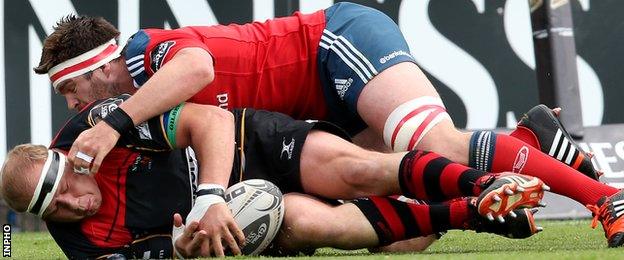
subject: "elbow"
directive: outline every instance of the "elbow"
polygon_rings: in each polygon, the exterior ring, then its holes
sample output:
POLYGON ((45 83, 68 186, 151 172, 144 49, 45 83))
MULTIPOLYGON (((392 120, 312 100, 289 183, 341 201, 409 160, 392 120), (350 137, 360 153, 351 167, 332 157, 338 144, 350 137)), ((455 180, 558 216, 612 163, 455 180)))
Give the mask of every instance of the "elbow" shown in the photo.
POLYGON ((200 89, 212 83, 215 77, 214 69, 212 65, 210 64, 204 64, 201 66, 197 66, 195 73, 201 82, 201 84, 198 84, 200 89))
POLYGON ((195 84, 189 84, 189 92, 194 94, 200 91, 209 84, 213 82, 215 76, 214 71, 212 65, 199 64, 195 64, 189 72, 189 76, 192 82, 195 82, 195 84))

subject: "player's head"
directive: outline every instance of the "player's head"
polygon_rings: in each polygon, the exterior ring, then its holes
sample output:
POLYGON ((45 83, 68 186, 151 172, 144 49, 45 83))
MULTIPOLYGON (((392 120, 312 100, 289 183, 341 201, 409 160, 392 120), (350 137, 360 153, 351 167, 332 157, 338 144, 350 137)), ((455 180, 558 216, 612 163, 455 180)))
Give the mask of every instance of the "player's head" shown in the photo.
POLYGON ((132 80, 121 54, 122 47, 117 44, 119 32, 112 24, 100 17, 95 17, 68 15, 57 22, 53 32, 44 41, 41 59, 38 66, 33 70, 39 74, 48 74, 56 92, 66 97, 69 109, 80 109, 90 102, 124 93, 131 93, 135 91, 132 80))
POLYGON ((53 150, 49 150, 43 145, 23 144, 15 147, 7 154, 7 158, 2 168, 0 189, 3 197, 9 206, 19 212, 30 212, 46 220, 61 222, 79 221, 84 218, 95 214, 99 208, 102 200, 99 188, 93 176, 87 175, 80 175, 73 173, 72 168, 67 162, 63 153, 53 150))

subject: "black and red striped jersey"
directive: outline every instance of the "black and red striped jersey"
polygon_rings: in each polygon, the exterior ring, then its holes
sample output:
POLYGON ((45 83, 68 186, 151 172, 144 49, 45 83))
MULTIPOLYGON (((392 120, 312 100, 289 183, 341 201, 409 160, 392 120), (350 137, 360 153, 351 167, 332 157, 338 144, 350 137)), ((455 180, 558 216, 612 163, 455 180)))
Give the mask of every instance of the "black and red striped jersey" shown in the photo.
MULTIPOLYGON (((190 211, 197 164, 188 150, 171 149, 165 128, 169 120, 177 118, 173 113, 177 113, 175 109, 141 124, 130 132, 124 133, 117 144, 104 160, 98 173, 94 175, 102 194, 102 205, 95 215, 76 223, 61 223, 47 222, 48 229, 57 243, 69 258, 93 258, 114 253, 120 253, 133 258, 172 258, 170 236, 174 212, 185 216, 190 211), (152 243, 145 249, 140 249, 146 243, 152 243)), ((89 105, 72 118, 60 130, 49 147, 68 151, 74 141, 82 131, 90 128, 122 103, 130 95, 122 95, 117 97, 95 102, 89 105)))

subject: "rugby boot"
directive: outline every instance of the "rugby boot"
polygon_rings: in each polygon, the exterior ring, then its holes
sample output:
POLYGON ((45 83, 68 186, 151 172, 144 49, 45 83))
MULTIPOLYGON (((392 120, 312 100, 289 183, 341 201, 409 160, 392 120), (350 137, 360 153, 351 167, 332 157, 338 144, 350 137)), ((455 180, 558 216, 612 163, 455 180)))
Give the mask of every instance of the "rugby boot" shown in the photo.
POLYGON ((587 208, 593 212, 592 228, 596 227, 599 219, 605 232, 605 237, 607 238, 609 247, 618 247, 624 245, 624 190, 620 190, 619 192, 608 197, 604 197, 599 200, 596 205, 587 205, 587 208))
POLYGON ((582 150, 565 129, 554 112, 545 105, 541 104, 534 107, 525 114, 520 120, 517 126, 519 128, 523 128, 530 131, 535 136, 541 151, 575 169, 593 179, 598 180, 601 174, 594 167, 591 161, 591 157, 586 152, 582 150))
POLYGON ((539 206, 546 206, 541 201, 544 195, 544 191, 551 190, 543 181, 536 177, 507 172, 508 173, 492 173, 480 178, 474 187, 482 189, 476 203, 478 213, 492 221, 496 218, 500 223, 506 222, 504 218, 508 213, 517 208, 531 208, 539 206))
POLYGON ((465 223, 465 229, 473 230, 478 233, 485 232, 502 236, 514 239, 518 239, 527 238, 544 230, 543 228, 536 225, 533 215, 537 212, 537 209, 530 209, 526 208, 522 209, 517 209, 510 211, 509 215, 504 217, 505 221, 502 223, 494 221, 490 221, 477 213, 475 203, 477 198, 472 198, 469 204, 474 211, 475 217, 465 223))

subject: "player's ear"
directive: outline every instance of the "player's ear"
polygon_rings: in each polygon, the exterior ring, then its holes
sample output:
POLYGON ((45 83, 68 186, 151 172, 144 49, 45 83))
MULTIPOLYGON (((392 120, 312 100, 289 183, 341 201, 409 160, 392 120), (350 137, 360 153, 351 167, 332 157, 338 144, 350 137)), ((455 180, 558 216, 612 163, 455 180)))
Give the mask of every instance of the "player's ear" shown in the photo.
POLYGON ((101 69, 104 74, 108 77, 111 74, 112 68, 113 67, 111 63, 113 61, 109 62, 108 62, 101 66, 99 69, 101 69))

